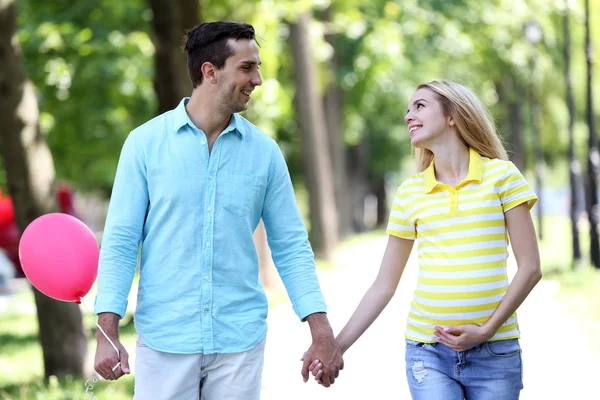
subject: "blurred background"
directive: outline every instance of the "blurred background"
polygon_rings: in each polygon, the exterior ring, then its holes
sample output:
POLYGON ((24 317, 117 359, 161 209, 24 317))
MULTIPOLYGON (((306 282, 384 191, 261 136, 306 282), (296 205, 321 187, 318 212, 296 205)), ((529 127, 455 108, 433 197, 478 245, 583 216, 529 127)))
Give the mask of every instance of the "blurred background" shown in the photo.
MULTIPOLYGON (((593 57, 600 52, 600 0, 230 0, 107 0, 67 1, 0 0, 0 399, 125 399, 133 397, 133 377, 98 383, 86 393, 85 381, 92 377, 95 323, 86 307, 53 301, 30 287, 18 263, 18 235, 35 217, 55 210, 77 216, 93 230, 101 244, 103 225, 121 147, 130 130, 174 106, 191 92, 185 55, 180 51, 184 32, 201 22, 224 19, 254 24, 259 39, 263 85, 257 89, 244 116, 278 141, 286 157, 314 251, 334 330, 338 333, 375 275, 383 252, 390 202, 399 183, 416 171, 403 115, 417 84, 434 79, 451 79, 472 88, 490 109, 513 159, 541 199, 532 211, 540 243, 544 279, 525 303, 521 319, 525 357, 528 343, 531 349, 524 393, 532 398, 580 398, 575 391, 589 389, 582 398, 600 398, 594 378, 569 381, 555 357, 554 364, 541 361, 560 352, 579 374, 596 369, 600 358, 600 264, 598 190, 600 163, 597 126, 600 122, 600 68, 593 57)), ((405 388, 395 385, 404 379, 402 333, 417 264, 411 257, 402 293, 358 344, 339 380, 328 392, 311 382, 301 387, 299 357, 309 345, 308 327, 296 320, 271 259, 261 224, 254 235, 261 262, 261 277, 271 305, 269 341, 263 382, 265 399, 320 398, 342 398, 357 394, 363 378, 370 398, 407 398, 405 388), (377 360, 391 375, 384 380, 369 367, 377 360)), ((132 320, 136 293, 134 282, 127 317, 122 321, 121 338, 134 354, 135 331, 132 320)), ((86 301, 93 304, 93 289, 86 301)))

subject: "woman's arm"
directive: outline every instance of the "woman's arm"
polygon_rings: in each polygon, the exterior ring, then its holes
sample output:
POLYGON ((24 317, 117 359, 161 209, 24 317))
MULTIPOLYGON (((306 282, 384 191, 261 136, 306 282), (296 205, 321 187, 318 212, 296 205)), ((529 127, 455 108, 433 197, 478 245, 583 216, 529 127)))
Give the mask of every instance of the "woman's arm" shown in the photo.
POLYGON ((441 342, 457 351, 463 351, 491 338, 517 309, 542 277, 537 239, 528 205, 524 203, 506 212, 505 219, 514 255, 517 262, 518 270, 509 286, 508 291, 491 317, 481 327, 474 325, 468 325, 446 328, 436 327, 436 334, 441 342))
POLYGON ((512 248, 517 264, 518 270, 510 285, 508 290, 500 304, 492 316, 482 327, 487 331, 491 338, 504 323, 515 312, 542 277, 539 252, 536 234, 529 209, 526 204, 522 204, 506 212, 505 217, 512 248))
MULTIPOLYGON (((351 317, 336 339, 342 350, 343 355, 377 318, 393 297, 413 247, 414 240, 404 239, 390 235, 378 274, 374 282, 366 293, 351 317)), ((314 359, 308 368, 318 382, 322 384, 321 379, 323 375, 322 365, 319 359, 314 359)))
POLYGON ((387 305, 393 296, 395 292, 413 246, 414 240, 403 239, 390 235, 380 268, 379 272, 374 282, 368 290, 350 319, 340 333, 336 338, 341 347, 343 352, 347 351, 375 320, 387 305))

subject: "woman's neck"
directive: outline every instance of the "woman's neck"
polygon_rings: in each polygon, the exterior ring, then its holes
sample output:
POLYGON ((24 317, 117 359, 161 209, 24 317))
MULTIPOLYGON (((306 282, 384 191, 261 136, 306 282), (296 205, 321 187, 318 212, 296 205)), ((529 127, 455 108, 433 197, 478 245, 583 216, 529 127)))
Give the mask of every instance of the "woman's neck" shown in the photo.
POLYGON ((431 149, 434 155, 434 163, 436 179, 440 182, 453 186, 457 185, 466 178, 469 168, 469 148, 459 141, 453 141, 450 143, 446 143, 438 148, 431 149))

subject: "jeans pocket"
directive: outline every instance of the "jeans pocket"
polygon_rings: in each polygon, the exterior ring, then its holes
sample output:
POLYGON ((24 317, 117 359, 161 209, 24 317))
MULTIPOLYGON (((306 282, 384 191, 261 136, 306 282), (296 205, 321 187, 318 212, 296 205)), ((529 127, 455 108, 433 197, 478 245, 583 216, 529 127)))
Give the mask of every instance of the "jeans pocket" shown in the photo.
POLYGON ((232 214, 240 217, 244 217, 248 215, 254 207, 258 190, 258 179, 256 175, 233 173, 226 174, 225 189, 224 208, 232 214))
POLYGON ((520 355, 521 351, 520 345, 518 339, 511 339, 507 340, 490 341, 485 342, 484 346, 489 355, 496 357, 511 357, 516 355, 520 355))

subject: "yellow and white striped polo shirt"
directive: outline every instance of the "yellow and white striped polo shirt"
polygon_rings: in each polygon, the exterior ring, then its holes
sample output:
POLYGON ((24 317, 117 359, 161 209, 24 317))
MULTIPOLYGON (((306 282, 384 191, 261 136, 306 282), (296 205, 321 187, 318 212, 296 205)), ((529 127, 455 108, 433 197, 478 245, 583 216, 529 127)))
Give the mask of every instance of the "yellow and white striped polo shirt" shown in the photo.
MULTIPOLYGON (((424 171, 413 176, 401 184, 396 194, 387 230, 388 234, 407 239, 417 239, 420 271, 417 286, 409 315, 405 335, 407 339, 428 343, 437 342, 434 332, 434 326, 454 326, 473 323, 482 325, 492 315, 509 288, 506 268, 508 239, 504 213, 526 201, 531 210, 537 199, 525 179, 512 162, 482 157, 471 148, 468 174, 464 180, 455 187, 436 181, 433 163, 424 171)), ((490 340, 519 338, 519 330, 515 312, 490 340)))

